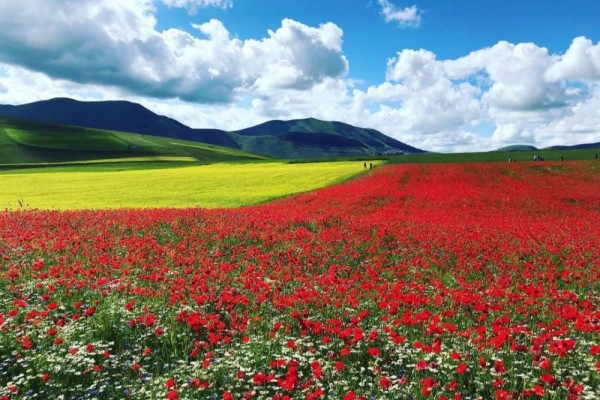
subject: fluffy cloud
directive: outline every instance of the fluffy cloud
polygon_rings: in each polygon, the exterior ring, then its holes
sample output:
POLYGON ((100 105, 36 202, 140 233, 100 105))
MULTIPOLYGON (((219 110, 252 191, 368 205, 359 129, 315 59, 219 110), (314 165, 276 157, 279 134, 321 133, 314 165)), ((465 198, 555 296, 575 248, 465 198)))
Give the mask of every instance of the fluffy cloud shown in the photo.
POLYGON ((0 86, 4 87, 5 91, 0 91, 0 104, 22 104, 57 97, 69 97, 81 100, 118 99, 128 98, 127 94, 117 88, 112 88, 100 85, 86 84, 80 84, 67 80, 51 78, 42 73, 32 71, 25 68, 0 63, 0 86))
POLYGON ((444 62, 438 61, 434 53, 424 50, 403 50, 394 58, 389 60, 386 76, 387 82, 380 85, 371 87, 365 92, 355 91, 354 101, 360 103, 360 107, 368 108, 370 104, 376 105, 377 109, 369 114, 369 120, 380 121, 378 125, 385 124, 387 132, 392 132, 397 138, 405 138, 417 134, 422 140, 429 135, 434 135, 440 132, 459 131, 466 124, 481 117, 483 113, 479 99, 481 89, 468 82, 457 83, 450 80, 446 73, 444 62))
POLYGON ((251 108, 254 112, 267 118, 287 119, 302 118, 309 116, 329 120, 346 120, 350 112, 348 105, 350 102, 347 85, 344 81, 336 79, 327 79, 308 90, 301 92, 290 89, 281 89, 276 92, 276 95, 265 94, 254 98, 251 103, 251 108))
MULTIPOLYGON (((275 118, 282 119, 313 117, 347 122, 359 126, 372 127, 411 145, 434 151, 488 150, 510 144, 523 143, 545 146, 600 141, 600 45, 584 37, 576 38, 563 53, 551 54, 544 48, 531 43, 501 42, 454 59, 440 60, 432 51, 404 49, 388 60, 385 81, 356 89, 347 77, 349 65, 343 51, 342 30, 333 23, 311 26, 286 18, 278 28, 268 31, 263 38, 244 40, 235 38, 220 21, 214 20, 192 25, 192 33, 176 29, 157 31, 154 6, 158 0, 89 0, 42 2, 30 0, 3 0, 0 6, 0 103, 17 104, 54 97, 68 96, 82 100, 127 99, 141 103, 156 112, 173 117, 193 127, 237 129, 275 118)), ((211 1, 164 0, 165 4, 176 7, 228 6, 229 2, 211 1)))
POLYGON ((546 71, 545 78, 550 81, 571 80, 581 80, 596 81, 600 80, 600 43, 593 45, 592 41, 584 37, 579 37, 574 39, 570 47, 562 57, 546 71))
POLYGON ((403 141, 432 150, 450 150, 455 151, 491 149, 513 143, 528 143, 540 146, 600 141, 600 72, 598 60, 600 46, 584 38, 576 38, 568 50, 562 55, 549 54, 547 49, 528 42, 516 44, 500 42, 491 47, 478 50, 458 59, 437 60, 435 53, 425 50, 402 50, 388 62, 385 82, 362 91, 355 91, 353 98, 354 107, 364 110, 363 117, 369 124, 403 141))
POLYGON ((401 9, 397 7, 391 2, 388 0, 378 0, 378 4, 380 5, 382 14, 386 22, 397 22, 402 27, 419 27, 421 18, 418 8, 415 5, 401 9))
POLYGON ((307 89, 327 78, 344 76, 348 69, 348 63, 342 52, 342 30, 333 23, 326 23, 317 28, 310 27, 289 19, 284 19, 280 29, 273 31, 269 30, 269 37, 260 41, 249 40, 244 43, 243 52, 243 59, 246 66, 244 72, 249 75, 258 77, 254 82, 254 89, 262 93, 275 88, 282 88, 307 89))
POLYGON ((233 0, 159 0, 164 4, 171 7, 183 8, 187 10, 190 15, 195 15, 200 8, 211 7, 216 7, 225 9, 229 8, 233 6, 233 0))
MULTIPOLYGON (((220 21, 214 20, 193 26, 198 30, 198 36, 176 29, 157 32, 153 4, 150 0, 133 0, 126 2, 118 0, 87 0, 52 2, 40 2, 32 0, 5 0, 0 5, 0 61, 42 72, 52 77, 71 80, 78 83, 107 85, 127 90, 131 93, 160 98, 176 98, 197 103, 231 102, 237 95, 255 87, 265 89, 276 87, 307 89, 327 78, 344 76, 349 68, 342 50, 342 30, 331 23, 312 28, 286 18, 279 29, 269 32, 269 37, 259 40, 241 41, 232 37, 220 21)), ((167 4, 184 7, 224 4, 224 2, 208 1, 170 0, 167 4)))
POLYGON ((534 142, 546 146, 579 143, 589 143, 600 142, 600 85, 596 83, 591 86, 589 95, 572 105, 564 116, 558 117, 544 124, 531 124, 530 128, 533 132, 534 142))
POLYGON ((456 79, 466 79, 478 72, 482 72, 487 76, 490 86, 486 93, 485 98, 486 103, 499 110, 516 111, 533 111, 565 106, 568 97, 561 82, 549 82, 544 78, 544 74, 555 61, 555 57, 549 55, 547 49, 539 47, 531 43, 512 44, 505 42, 500 42, 494 46, 473 52, 462 58, 446 62, 446 70, 449 76, 456 79))

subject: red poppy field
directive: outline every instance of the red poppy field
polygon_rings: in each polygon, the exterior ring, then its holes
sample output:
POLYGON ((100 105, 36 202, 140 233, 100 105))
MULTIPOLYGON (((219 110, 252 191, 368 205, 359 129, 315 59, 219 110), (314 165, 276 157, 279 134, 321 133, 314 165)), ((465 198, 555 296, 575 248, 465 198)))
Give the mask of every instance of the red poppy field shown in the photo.
POLYGON ((34 398, 49 399, 345 399, 596 399, 600 397, 600 168, 598 162, 528 163, 386 165, 344 184, 258 206, 218 210, 10 211, 0 213, 0 399, 34 398))

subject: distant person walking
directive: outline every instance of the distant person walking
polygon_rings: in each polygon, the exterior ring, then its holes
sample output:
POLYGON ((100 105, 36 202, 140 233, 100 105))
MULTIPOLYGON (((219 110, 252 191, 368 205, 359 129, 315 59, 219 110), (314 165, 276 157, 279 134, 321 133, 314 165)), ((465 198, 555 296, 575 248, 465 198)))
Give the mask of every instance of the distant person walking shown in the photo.
POLYGON ((372 170, 373 166, 373 165, 371 162, 369 165, 369 169, 372 170))
POLYGON ((366 161, 364 164, 364 168, 366 171, 367 166, 366 161))

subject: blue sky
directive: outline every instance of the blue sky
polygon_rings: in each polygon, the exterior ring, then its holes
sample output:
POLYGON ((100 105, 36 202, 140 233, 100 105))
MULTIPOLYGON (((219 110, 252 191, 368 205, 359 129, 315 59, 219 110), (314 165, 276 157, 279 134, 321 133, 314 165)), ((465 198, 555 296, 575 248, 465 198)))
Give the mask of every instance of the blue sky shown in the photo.
POLYGON ((399 9, 416 5, 422 18, 418 26, 403 28, 396 23, 385 23, 382 18, 381 7, 376 0, 315 0, 293 1, 269 0, 244 0, 235 2, 232 8, 225 9, 214 7, 199 10, 195 16, 190 16, 185 9, 175 9, 162 4, 158 5, 158 29, 174 27, 192 32, 190 20, 200 21, 213 18, 221 20, 232 34, 242 39, 260 38, 266 35, 267 30, 278 26, 283 18, 290 18, 312 26, 331 21, 344 31, 344 51, 350 61, 349 78, 363 80, 373 85, 385 78, 385 61, 404 48, 432 50, 441 59, 460 57, 480 48, 492 46, 501 40, 517 43, 524 42, 533 42, 548 49, 552 53, 559 53, 568 48, 573 38, 583 35, 596 41, 600 38, 600 4, 594 0, 567 1, 539 0, 534 1, 496 0, 454 0, 450 1, 426 0, 415 2, 397 1, 393 2, 399 9))
POLYGON ((315 117, 375 128, 408 144, 434 151, 487 150, 510 144, 524 143, 542 146, 600 141, 600 4, 591 0, 570 1, 420 0, 315 0, 293 1, 255 0, 90 0, 68 1, 2 0, 0 10, 0 103, 17 104, 59 96, 88 100, 128 99, 194 127, 237 129, 273 119, 315 117))

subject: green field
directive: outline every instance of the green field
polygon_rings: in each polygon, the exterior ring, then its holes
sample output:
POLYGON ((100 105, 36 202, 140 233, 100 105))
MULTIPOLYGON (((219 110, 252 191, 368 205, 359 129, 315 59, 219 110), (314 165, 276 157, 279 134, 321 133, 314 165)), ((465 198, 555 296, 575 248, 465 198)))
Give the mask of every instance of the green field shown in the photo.
POLYGON ((4 118, 0 120, 0 208, 80 209, 176 207, 234 207, 263 202, 290 194, 312 190, 345 180, 363 171, 362 162, 350 161, 291 164, 269 160, 265 157, 233 149, 196 142, 129 133, 56 125, 4 118))
POLYGON ((191 141, 130 133, 56 125, 4 118, 0 118, 0 168, 27 166, 65 165, 86 163, 91 164, 112 163, 117 162, 126 163, 161 162, 159 161, 202 164, 223 162, 267 159, 265 157, 229 148, 191 141))
POLYGON ((308 191, 343 181, 363 172, 362 162, 347 162, 289 164, 281 162, 219 163, 210 165, 161 168, 126 169, 122 170, 92 166, 48 167, 44 168, 7 170, 0 172, 0 207, 12 209, 25 208, 54 209, 95 209, 114 208, 197 207, 213 208, 222 207, 235 207, 263 202, 291 194, 308 191))
MULTIPOLYGON (((48 124, 4 118, 0 118, 0 209, 36 208, 43 209, 79 209, 181 207, 235 207, 263 202, 291 194, 308 191, 343 181, 363 172, 363 162, 382 163, 362 157, 321 160, 291 160, 280 162, 239 150, 196 142, 145 135, 48 124)), ((510 156, 514 161, 532 161, 534 154, 545 156, 547 161, 558 160, 593 159, 600 149, 558 150, 516 151, 451 154, 431 153, 388 157, 388 162, 402 163, 495 162, 506 162, 510 156)))
POLYGON ((544 157, 546 161, 553 161, 560 160, 561 155, 566 160, 589 160, 594 159, 596 154, 600 155, 600 148, 594 149, 580 149, 558 150, 537 150, 533 151, 529 150, 521 151, 502 151, 446 154, 442 153, 429 153, 394 156, 389 157, 389 161, 393 163, 441 163, 464 162, 507 162, 509 157, 515 161, 533 161, 534 155, 539 155, 544 157))

